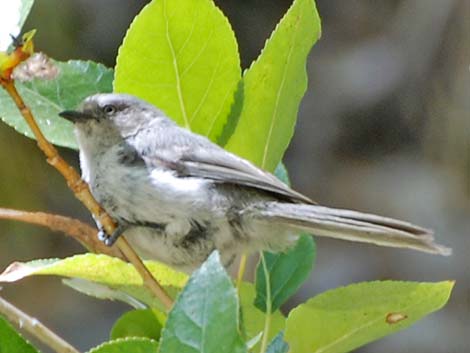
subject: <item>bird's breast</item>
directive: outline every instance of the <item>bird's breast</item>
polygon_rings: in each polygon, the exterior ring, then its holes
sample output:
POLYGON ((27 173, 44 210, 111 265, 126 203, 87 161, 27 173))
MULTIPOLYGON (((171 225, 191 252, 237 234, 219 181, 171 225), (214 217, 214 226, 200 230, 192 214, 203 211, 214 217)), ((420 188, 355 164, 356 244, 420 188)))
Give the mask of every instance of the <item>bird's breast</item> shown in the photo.
POLYGON ((91 163, 87 169, 90 176, 90 182, 93 194, 103 206, 112 216, 129 221, 144 222, 170 223, 178 219, 205 218, 212 207, 209 196, 209 181, 200 178, 178 177, 174 171, 156 168, 150 168, 142 162, 134 165, 119 163, 119 156, 115 153, 108 153, 96 163, 91 163))

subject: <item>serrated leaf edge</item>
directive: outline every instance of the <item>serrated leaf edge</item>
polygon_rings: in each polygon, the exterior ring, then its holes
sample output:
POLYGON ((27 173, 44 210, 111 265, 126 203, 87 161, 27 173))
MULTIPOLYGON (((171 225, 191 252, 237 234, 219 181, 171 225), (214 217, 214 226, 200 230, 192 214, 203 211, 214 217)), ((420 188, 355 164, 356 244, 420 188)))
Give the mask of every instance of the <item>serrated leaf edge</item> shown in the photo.
POLYGON ((87 353, 94 353, 101 349, 116 343, 125 342, 144 342, 155 343, 158 347, 158 342, 150 338, 140 337, 127 337, 123 338, 120 338, 108 341, 101 344, 90 349, 87 353))

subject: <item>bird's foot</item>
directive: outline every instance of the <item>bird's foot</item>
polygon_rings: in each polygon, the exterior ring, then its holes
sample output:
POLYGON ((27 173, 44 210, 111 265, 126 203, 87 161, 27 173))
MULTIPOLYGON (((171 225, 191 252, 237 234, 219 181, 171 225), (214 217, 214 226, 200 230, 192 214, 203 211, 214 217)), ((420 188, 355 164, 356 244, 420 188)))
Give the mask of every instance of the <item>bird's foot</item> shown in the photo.
POLYGON ((117 228, 114 230, 112 234, 108 234, 102 227, 99 228, 98 235, 98 239, 103 242, 106 246, 112 246, 116 241, 124 232, 127 228, 127 226, 122 224, 118 224, 117 228))

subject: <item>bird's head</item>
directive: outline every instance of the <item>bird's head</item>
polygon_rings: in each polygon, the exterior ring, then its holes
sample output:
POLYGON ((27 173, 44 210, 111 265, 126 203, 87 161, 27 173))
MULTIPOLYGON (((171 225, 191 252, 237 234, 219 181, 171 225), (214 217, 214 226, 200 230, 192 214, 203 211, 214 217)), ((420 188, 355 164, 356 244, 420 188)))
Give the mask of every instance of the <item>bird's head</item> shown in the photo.
POLYGON ((152 105, 134 96, 125 94, 112 94, 98 94, 87 97, 79 106, 76 110, 69 110, 59 113, 60 116, 74 123, 78 140, 80 145, 87 143, 94 143, 106 146, 114 145, 138 133, 143 129, 147 128, 156 120, 168 120, 163 113, 152 105))

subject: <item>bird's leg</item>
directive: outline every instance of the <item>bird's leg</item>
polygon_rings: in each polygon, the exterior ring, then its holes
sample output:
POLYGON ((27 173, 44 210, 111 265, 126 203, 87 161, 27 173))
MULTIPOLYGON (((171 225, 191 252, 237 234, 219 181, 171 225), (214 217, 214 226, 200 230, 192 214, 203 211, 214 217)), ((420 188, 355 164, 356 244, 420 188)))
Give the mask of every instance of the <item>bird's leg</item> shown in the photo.
POLYGON ((113 231, 113 233, 109 235, 103 228, 100 224, 98 234, 98 239, 103 242, 106 246, 112 246, 116 241, 125 231, 128 227, 126 224, 118 223, 118 224, 117 228, 113 231))

